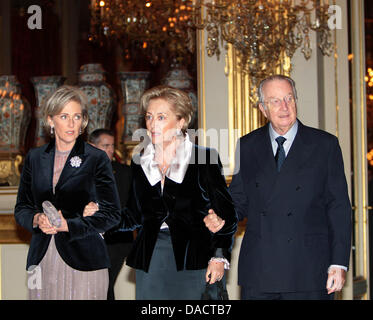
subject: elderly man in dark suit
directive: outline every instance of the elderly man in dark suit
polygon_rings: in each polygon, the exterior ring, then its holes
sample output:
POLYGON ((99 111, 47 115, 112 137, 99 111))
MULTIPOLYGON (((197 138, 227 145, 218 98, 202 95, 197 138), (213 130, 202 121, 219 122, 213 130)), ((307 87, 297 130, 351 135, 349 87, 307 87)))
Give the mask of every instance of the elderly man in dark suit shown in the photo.
MULTIPOLYGON (((230 191, 240 219, 247 218, 246 230, 241 246, 238 269, 238 281, 241 286, 241 299, 331 299, 336 291, 340 291, 345 283, 346 272, 348 268, 351 245, 351 207, 348 194, 341 151, 337 138, 329 133, 303 125, 297 118, 297 95, 294 82, 291 78, 276 74, 264 80, 259 85, 260 110, 269 121, 266 125, 241 138, 238 142, 236 156, 236 170, 230 186, 230 191)), ((213 233, 220 229, 224 222, 212 211, 205 219, 206 224, 213 233)))

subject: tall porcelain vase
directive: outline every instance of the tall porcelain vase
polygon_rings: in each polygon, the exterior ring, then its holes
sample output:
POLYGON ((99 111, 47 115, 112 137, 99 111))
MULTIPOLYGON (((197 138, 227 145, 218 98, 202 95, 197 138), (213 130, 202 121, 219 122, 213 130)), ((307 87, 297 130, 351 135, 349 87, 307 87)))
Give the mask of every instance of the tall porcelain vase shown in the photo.
POLYGON ((163 84, 185 91, 189 96, 191 98, 192 104, 194 108, 194 112, 193 117, 189 126, 190 129, 198 129, 198 98, 194 88, 193 78, 190 75, 187 69, 183 67, 177 67, 168 71, 166 75, 162 80, 163 84))
POLYGON ((127 164, 130 164, 131 159, 134 148, 139 142, 137 139, 133 139, 133 134, 137 129, 142 128, 143 114, 140 108, 140 99, 145 90, 148 89, 149 83, 150 72, 118 72, 118 75, 121 87, 122 99, 120 106, 119 119, 117 123, 118 143, 123 154, 124 160, 127 164))
POLYGON ((96 129, 101 128, 110 129, 116 102, 116 96, 114 91, 110 85, 106 81, 105 73, 106 73, 101 64, 86 64, 81 66, 79 74, 78 86, 84 91, 88 98, 88 105, 89 121, 87 129, 88 134, 89 134, 96 129))
POLYGON ((122 114, 124 118, 124 129, 121 135, 121 140, 125 143, 129 143, 133 142, 132 137, 133 133, 142 126, 143 115, 140 109, 140 99, 142 95, 149 85, 149 80, 150 72, 118 72, 122 93, 122 114))
POLYGON ((0 185, 18 185, 20 176, 19 166, 21 165, 23 156, 25 153, 24 147, 26 134, 31 118, 31 108, 29 102, 21 95, 21 85, 15 76, 11 75, 0 76, 0 163, 0 185))
POLYGON ((39 146, 45 144, 47 141, 47 137, 45 132, 43 128, 42 122, 40 116, 40 109, 43 103, 45 98, 63 84, 66 78, 59 76, 40 76, 38 77, 32 77, 31 81, 34 87, 37 102, 37 106, 35 110, 37 117, 36 127, 35 134, 35 146, 39 146))

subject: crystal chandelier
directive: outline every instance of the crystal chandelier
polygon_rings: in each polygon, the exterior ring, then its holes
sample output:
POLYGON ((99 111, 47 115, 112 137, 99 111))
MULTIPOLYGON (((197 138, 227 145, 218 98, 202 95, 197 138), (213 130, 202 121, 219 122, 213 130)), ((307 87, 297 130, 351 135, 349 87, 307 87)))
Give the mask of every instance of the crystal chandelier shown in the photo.
POLYGON ((329 15, 328 11, 329 7, 328 1, 310 0, 267 0, 263 1, 251 0, 213 0, 209 2, 202 0, 196 0, 194 7, 201 9, 202 15, 194 15, 193 23, 196 27, 207 31, 207 56, 219 56, 221 52, 219 43, 230 43, 239 55, 243 71, 247 72, 252 82, 256 83, 270 74, 275 73, 285 53, 290 59, 300 46, 305 58, 310 59, 312 52, 310 41, 310 31, 319 32, 319 47, 324 55, 330 55, 333 51, 332 35, 328 25, 329 15))
POLYGON ((166 48, 170 53, 172 58, 180 61, 194 50, 195 44, 195 31, 200 28, 207 32, 207 53, 210 57, 216 55, 218 59, 221 53, 221 48, 231 44, 239 56, 242 70, 248 74, 251 82, 255 85, 263 78, 276 72, 285 54, 290 59, 300 46, 305 59, 309 59, 312 53, 309 34, 313 31, 319 33, 319 47, 323 55, 330 55, 334 50, 332 34, 328 24, 329 17, 329 0, 147 0, 108 0, 102 1, 92 0, 91 8, 92 24, 92 40, 96 40, 103 36, 120 41, 126 49, 133 48, 147 52, 152 62, 156 64, 159 60, 161 48, 166 48))
POLYGON ((191 0, 107 0, 103 1, 95 0, 91 0, 91 30, 90 41, 100 41, 107 39, 117 41, 121 46, 128 58, 135 55, 140 51, 148 58, 150 63, 155 65, 161 61, 162 56, 175 63, 190 63, 189 59, 195 48, 195 29, 192 24, 193 9, 191 0))

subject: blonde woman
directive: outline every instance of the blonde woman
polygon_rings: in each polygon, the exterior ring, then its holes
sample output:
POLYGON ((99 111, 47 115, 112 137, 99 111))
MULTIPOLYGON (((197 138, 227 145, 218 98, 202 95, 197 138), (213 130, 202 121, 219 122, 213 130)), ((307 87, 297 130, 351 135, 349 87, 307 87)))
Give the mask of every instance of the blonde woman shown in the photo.
POLYGON ((93 147, 82 140, 81 135, 88 123, 87 99, 80 89, 70 86, 62 86, 46 99, 41 111, 45 127, 52 137, 50 143, 30 151, 26 157, 15 207, 15 220, 23 227, 33 233, 27 259, 27 270, 40 270, 29 273, 33 276, 41 274, 39 285, 29 287, 29 299, 51 299, 72 300, 101 299, 105 300, 107 296, 109 259, 105 243, 101 234, 118 224, 120 220, 120 204, 109 159, 104 152, 93 147), (42 203, 48 199, 57 209, 61 223, 59 228, 52 224, 43 212, 42 203), (99 209, 94 216, 83 217, 83 209, 90 201, 97 202, 99 209))
POLYGON ((144 111, 146 126, 150 139, 142 154, 135 155, 132 162, 133 181, 128 210, 140 226, 133 248, 127 259, 127 265, 136 269, 136 299, 160 299, 167 300, 180 299, 199 300, 207 282, 214 284, 211 288, 212 296, 216 281, 224 281, 224 271, 228 268, 233 238, 237 225, 237 218, 232 201, 227 189, 218 154, 215 150, 196 146, 189 140, 187 129, 194 111, 189 97, 185 92, 169 87, 159 86, 146 91, 141 98, 141 104, 144 111), (219 232, 212 234, 206 227, 203 220, 211 208, 225 220, 225 224, 219 232))

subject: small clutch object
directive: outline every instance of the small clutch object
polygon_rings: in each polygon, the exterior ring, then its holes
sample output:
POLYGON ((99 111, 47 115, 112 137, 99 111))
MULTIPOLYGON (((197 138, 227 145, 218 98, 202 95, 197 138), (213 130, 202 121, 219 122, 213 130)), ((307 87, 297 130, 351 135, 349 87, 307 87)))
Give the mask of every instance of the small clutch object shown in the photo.
POLYGON ((50 201, 45 201, 42 203, 43 211, 46 215, 53 226, 59 228, 61 225, 61 218, 57 210, 50 201))

